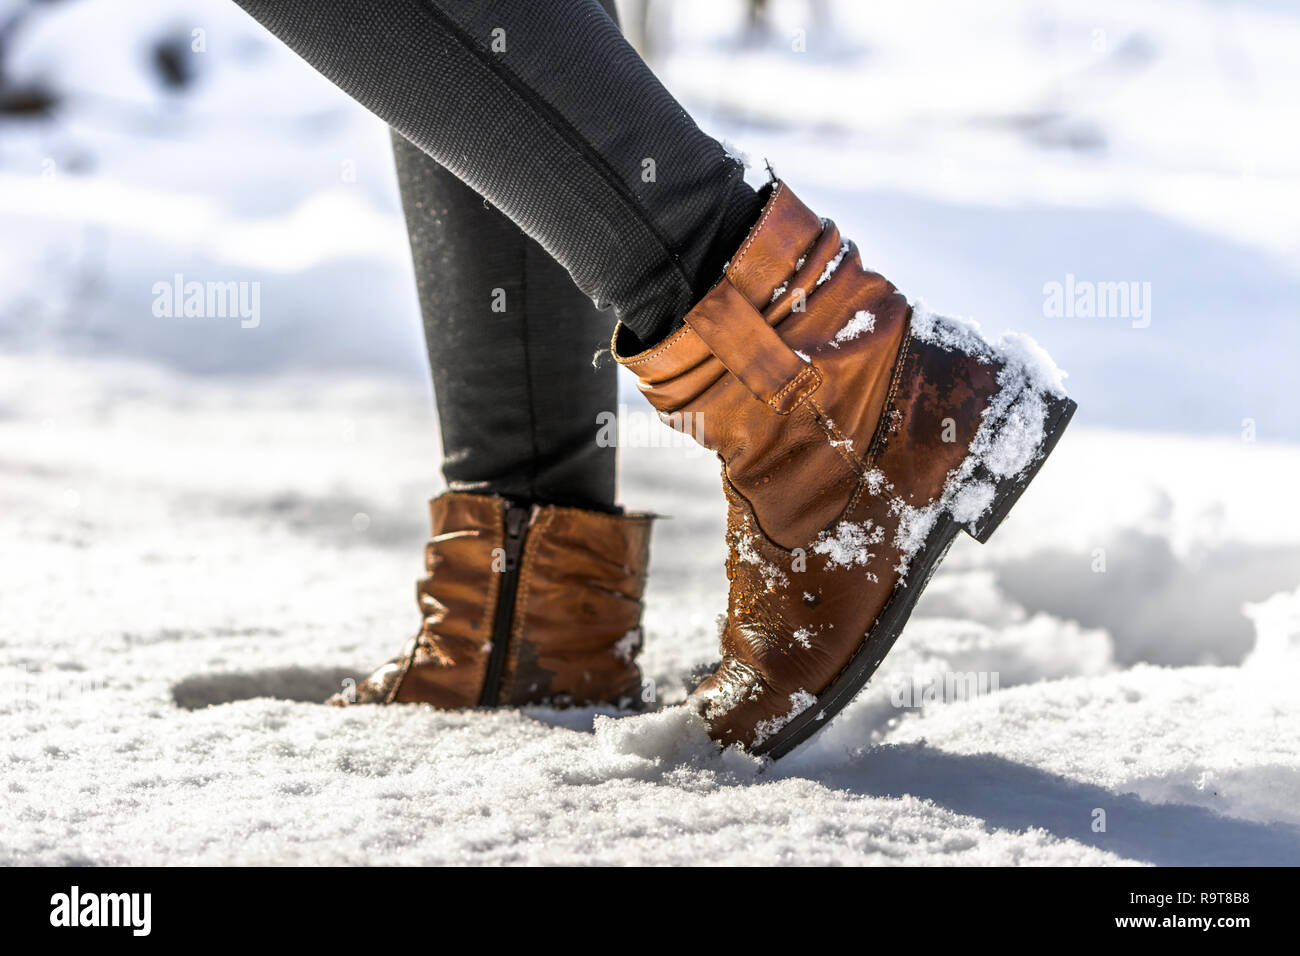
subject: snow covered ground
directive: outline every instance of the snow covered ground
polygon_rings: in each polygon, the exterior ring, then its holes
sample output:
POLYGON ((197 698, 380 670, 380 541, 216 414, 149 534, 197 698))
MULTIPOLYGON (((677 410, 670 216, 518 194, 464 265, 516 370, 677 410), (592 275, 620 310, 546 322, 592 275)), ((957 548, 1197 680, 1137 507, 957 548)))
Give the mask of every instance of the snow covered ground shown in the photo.
MULTIPOLYGON (((1027 331, 1051 347, 1083 409, 1051 462, 987 547, 960 539, 874 683, 829 729, 774 766, 714 751, 678 708, 641 716, 536 710, 442 715, 417 708, 328 710, 313 703, 394 650, 413 629, 426 497, 438 492, 436 428, 384 129, 271 43, 226 0, 69 0, 30 24, 5 64, 13 76, 47 77, 67 98, 55 121, 0 123, 0 680, 0 863, 562 862, 1179 864, 1300 862, 1300 514, 1288 504, 1300 465, 1300 426, 1291 385, 1300 287, 1298 16, 1272 3, 830 4, 835 28, 820 27, 800 3, 777 4, 772 35, 737 46, 730 4, 679 4, 664 30, 662 73, 711 130, 775 166, 861 245, 867 259, 936 308, 1027 331), (260 323, 154 316, 152 285, 176 275, 261 283, 260 323), (1062 318, 1044 314, 1045 283, 1078 280, 1151 282, 1150 317, 1062 318), (148 40, 205 30, 194 86, 184 96, 159 90, 144 65, 148 40), (955 674, 997 680, 969 698, 943 689, 955 674), (789 90, 823 90, 791 126, 789 90)), ((713 656, 724 597, 722 503, 712 460, 674 448, 625 448, 622 499, 671 516, 656 529, 643 667, 666 705, 682 699, 682 675, 713 656)))
MULTIPOLYGON (((442 714, 416 708, 333 710, 312 703, 394 650, 415 625, 412 583, 421 566, 422 500, 435 489, 436 429, 422 390, 347 381, 210 382, 116 363, 5 359, 0 366, 0 537, 4 542, 0 724, 5 772, 0 860, 11 862, 517 862, 1300 863, 1300 707, 1293 690, 1300 650, 1300 594, 1294 587, 1300 523, 1266 506, 1276 476, 1300 470, 1300 449, 1082 430, 1072 435, 989 546, 960 541, 877 680, 832 726, 786 760, 766 768, 736 754, 718 756, 678 710, 608 721, 588 711, 442 714), (945 674, 995 674, 999 689, 963 700, 941 693, 945 674), (1287 584, 1224 572, 1224 567, 1290 564, 1287 584), (1106 832, 1092 832, 1095 811, 1106 812, 1106 832)), ((681 699, 681 675, 716 652, 715 616, 724 607, 722 509, 713 462, 672 449, 626 450, 624 500, 671 515, 656 531, 644 667, 665 702, 681 699)))

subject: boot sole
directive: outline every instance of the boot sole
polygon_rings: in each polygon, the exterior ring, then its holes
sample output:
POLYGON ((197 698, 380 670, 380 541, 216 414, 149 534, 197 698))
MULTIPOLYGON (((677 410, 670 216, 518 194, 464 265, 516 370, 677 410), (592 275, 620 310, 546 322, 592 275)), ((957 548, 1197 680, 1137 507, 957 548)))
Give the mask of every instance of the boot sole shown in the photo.
MULTIPOLYGON (((777 732, 751 748, 751 753, 777 759, 794 749, 827 724, 864 688, 902 632, 916 603, 959 532, 963 530, 980 543, 986 543, 1021 496, 1055 447, 1077 408, 1075 401, 1047 396, 1049 426, 1034 461, 1015 478, 997 481, 994 499, 986 513, 970 525, 959 523, 948 513, 941 517, 910 564, 911 585, 897 587, 861 645, 839 676, 819 695, 815 704, 803 711, 777 732)), ((992 481, 992 476, 985 473, 981 477, 992 481)))

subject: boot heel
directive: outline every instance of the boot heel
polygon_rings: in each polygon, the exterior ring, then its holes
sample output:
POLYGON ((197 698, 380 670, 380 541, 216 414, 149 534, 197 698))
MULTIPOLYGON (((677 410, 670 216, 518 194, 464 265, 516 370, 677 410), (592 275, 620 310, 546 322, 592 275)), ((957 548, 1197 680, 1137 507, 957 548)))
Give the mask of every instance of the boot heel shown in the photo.
POLYGON ((1034 462, 1016 477, 999 482, 993 502, 987 512, 975 521, 962 527, 970 536, 982 544, 987 542, 1026 489, 1056 445, 1077 408, 1077 404, 1068 398, 1060 399, 1048 397, 1047 401, 1049 408, 1048 417, 1049 423, 1043 443, 1034 462))

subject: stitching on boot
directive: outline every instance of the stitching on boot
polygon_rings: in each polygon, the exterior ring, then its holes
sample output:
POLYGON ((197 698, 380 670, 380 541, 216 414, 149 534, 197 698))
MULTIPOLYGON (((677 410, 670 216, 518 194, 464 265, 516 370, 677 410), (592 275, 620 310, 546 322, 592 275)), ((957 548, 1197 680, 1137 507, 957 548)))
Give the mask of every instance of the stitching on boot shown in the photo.
POLYGON ((819 423, 838 443, 832 443, 833 449, 841 455, 855 473, 862 477, 868 470, 863 462, 857 459, 845 450, 842 443, 852 443, 838 427, 815 398, 809 397, 808 402, 815 410, 819 423))
POLYGON ((869 445, 866 465, 869 471, 882 454, 890 433, 888 427, 890 418, 889 413, 893 410, 903 374, 910 352, 911 345, 913 340, 910 325, 904 334, 895 363, 895 367, 877 427, 869 445))
POLYGON ((810 399, 812 394, 823 382, 820 371, 814 366, 806 363, 800 373, 769 399, 765 403, 780 415, 788 415, 803 402, 810 399), (788 411, 780 411, 780 400, 790 391, 797 388, 810 374, 816 378, 816 383, 805 395, 800 397, 788 411))
MULTIPOLYGON (((688 323, 658 345, 636 357, 620 361, 626 368, 651 360, 688 333, 694 331, 688 323)), ((725 279, 720 281, 729 281, 725 279)))
POLYGON ((758 223, 752 230, 738 253, 736 258, 727 272, 729 276, 740 267, 754 241, 775 207, 777 198, 783 188, 784 184, 778 180, 774 188, 766 208, 758 223))

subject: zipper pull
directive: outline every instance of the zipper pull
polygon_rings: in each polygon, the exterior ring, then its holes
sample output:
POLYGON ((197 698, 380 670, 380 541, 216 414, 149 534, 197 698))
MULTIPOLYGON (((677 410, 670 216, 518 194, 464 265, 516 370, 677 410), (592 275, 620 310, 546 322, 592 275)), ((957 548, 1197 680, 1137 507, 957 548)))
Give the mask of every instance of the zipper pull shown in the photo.
POLYGON ((531 507, 525 506, 509 506, 506 515, 506 534, 505 547, 507 570, 513 570, 522 552, 523 536, 524 529, 531 516, 531 507))

